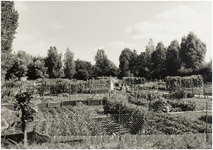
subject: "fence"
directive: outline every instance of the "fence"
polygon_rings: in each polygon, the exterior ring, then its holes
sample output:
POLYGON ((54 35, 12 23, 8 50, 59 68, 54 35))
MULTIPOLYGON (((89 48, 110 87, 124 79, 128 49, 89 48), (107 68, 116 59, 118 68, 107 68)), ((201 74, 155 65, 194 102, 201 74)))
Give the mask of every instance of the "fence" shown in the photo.
MULTIPOLYGON (((39 118, 38 115, 35 121, 36 125, 35 130, 37 134, 33 137, 36 143, 46 143, 47 148, 57 148, 58 144, 61 143, 78 143, 78 146, 92 145, 113 144, 117 143, 116 147, 122 145, 122 143, 131 143, 131 141, 137 142, 141 141, 145 141, 153 146, 155 144, 163 138, 164 140, 173 138, 178 141, 178 140, 185 139, 189 141, 197 140, 205 142, 210 142, 212 134, 211 133, 211 124, 206 122, 199 124, 197 131, 193 127, 188 124, 192 123, 196 126, 193 121, 188 123, 184 120, 175 120, 171 121, 168 117, 164 117, 165 113, 155 113, 151 115, 146 114, 142 115, 122 114, 98 114, 94 115, 84 114, 75 114, 67 109, 59 110, 60 109, 47 108, 48 109, 44 114, 45 118, 39 118)), ((126 145, 126 148, 131 148, 126 145)))
MULTIPOLYGON (((93 147, 84 147, 89 145, 94 146, 98 146, 110 144, 114 144, 114 148, 121 148, 125 145, 123 148, 130 148, 129 146, 137 148, 153 148, 158 142, 162 142, 161 139, 168 140, 174 139, 180 145, 185 145, 179 141, 183 142, 184 142, 183 138, 190 143, 191 141, 204 142, 207 146, 211 145, 212 131, 211 132, 212 125, 209 118, 207 117, 210 112, 206 111, 199 115, 203 116, 203 121, 197 122, 193 120, 189 121, 174 116, 183 114, 177 112, 165 113, 153 113, 149 114, 149 112, 140 115, 136 114, 120 114, 120 110, 118 114, 92 113, 88 111, 88 107, 82 104, 78 107, 65 106, 59 107, 48 107, 43 109, 36 114, 35 118, 32 132, 28 136, 29 148, 36 146, 42 145, 45 147, 39 147, 41 148, 95 148, 93 147), (148 147, 143 147, 144 143, 148 147), (135 146, 132 142, 137 143, 135 146)), ((6 136, 13 139, 19 139, 23 138, 23 134, 14 135, 6 136)), ((192 111, 187 117, 192 116, 192 111)), ((205 108, 209 107, 207 104, 205 108)))
MULTIPOLYGON (((208 116, 212 112, 206 110, 212 110, 211 101, 207 99, 201 102, 199 101, 193 101, 197 104, 195 112, 175 112, 165 113, 153 112, 150 116, 149 112, 143 115, 129 114, 121 114, 119 109, 119 114, 95 114, 90 111, 83 109, 87 109, 83 106, 77 110, 73 107, 78 101, 67 101, 56 103, 45 103, 37 105, 43 111, 36 114, 34 122, 34 128, 32 133, 28 136, 29 144, 33 143, 40 144, 44 144, 46 148, 70 148, 69 146, 74 144, 79 144, 80 148, 89 148, 84 145, 100 145, 100 143, 110 144, 114 143, 115 144, 113 148, 121 148, 124 144, 129 149, 128 144, 137 143, 139 144, 139 141, 147 146, 146 148, 152 148, 157 145, 159 146, 158 142, 163 138, 168 140, 174 137, 175 140, 179 141, 183 138, 189 141, 195 140, 206 142, 211 141, 211 129, 212 125, 208 116), (192 121, 187 122, 186 120, 174 117, 180 115, 192 119, 192 121), (197 118, 197 115, 202 115, 201 119, 202 121, 194 122, 193 117, 197 118)), ((86 100, 81 102, 87 105, 107 105, 103 100, 86 100)), ((155 103, 150 98, 148 94, 151 90, 144 90, 146 94, 144 102, 149 109, 149 104, 155 103)), ((139 90, 131 90, 132 96, 137 100, 133 102, 136 106, 140 100, 138 97, 139 90)), ((185 104, 174 103, 175 108, 178 106, 183 105, 187 107, 192 107, 185 104)), ((162 92, 157 90, 157 95, 169 94, 170 93, 162 92)), ((8 108, 14 108, 14 106, 8 105, 8 108)), ((144 146, 143 145, 139 145, 138 149, 144 146)), ((153 110, 148 109, 152 113, 153 110)))

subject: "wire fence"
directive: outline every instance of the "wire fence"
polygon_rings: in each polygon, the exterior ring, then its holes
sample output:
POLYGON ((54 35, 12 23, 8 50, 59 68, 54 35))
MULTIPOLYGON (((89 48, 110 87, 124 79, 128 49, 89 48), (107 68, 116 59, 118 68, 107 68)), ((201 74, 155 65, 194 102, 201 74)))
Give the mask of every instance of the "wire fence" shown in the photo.
MULTIPOLYGON (((158 95, 161 96, 167 95, 171 96, 170 93, 163 92, 158 89, 137 89, 136 86, 132 85, 130 91, 134 100, 128 102, 137 105, 142 105, 147 107, 148 113, 139 115, 133 114, 121 114, 120 109, 118 114, 103 114, 105 113, 91 114, 86 111, 81 112, 81 113, 73 111, 72 106, 54 105, 48 105, 43 110, 36 114, 35 119, 29 131, 33 134, 29 134, 28 139, 29 145, 33 143, 40 144, 44 143, 48 146, 45 148, 71 148, 69 147, 57 147, 62 143, 69 143, 69 146, 76 142, 82 146, 91 144, 98 145, 105 143, 109 144, 112 143, 116 143, 120 146, 125 143, 132 143, 132 141, 155 141, 154 143, 162 138, 167 139, 171 138, 171 136, 175 136, 176 140, 180 140, 182 137, 188 140, 199 139, 205 142, 212 142, 212 111, 212 101, 208 99, 202 101, 192 100, 197 105, 195 106, 186 100, 183 104, 175 101, 175 96, 170 98, 173 103, 169 104, 175 108, 180 107, 180 112, 170 110, 166 113, 160 112, 154 112, 150 105, 155 102, 150 97, 150 93, 154 93, 154 99, 158 99, 158 95), (192 111, 186 112, 190 107, 194 107, 192 111), (184 118, 180 119, 179 116, 183 116, 189 119, 190 121, 184 118), (193 120, 193 118, 200 118, 201 121, 193 120), (152 112, 150 116, 149 111, 152 112)), ((190 92, 194 92, 196 89, 190 89, 190 92)), ((106 104, 100 101, 100 105, 106 104)), ((23 139, 23 133, 20 138, 23 139)), ((204 85, 203 91, 206 90, 204 85)), ((12 139, 16 139, 12 137, 12 139)))
POLYGON ((198 122, 192 120, 188 121, 174 116, 179 114, 153 113, 151 114, 153 115, 145 114, 140 115, 128 114, 80 114, 72 113, 71 108, 66 109, 54 108, 47 108, 47 111, 43 112, 43 115, 37 113, 35 120, 35 133, 32 139, 36 143, 40 144, 42 143, 46 143, 48 148, 58 148, 56 143, 77 143, 81 145, 96 144, 108 144, 112 142, 114 143, 121 144, 127 142, 129 142, 134 139, 139 141, 146 140, 153 138, 151 141, 156 141, 162 138, 167 139, 170 137, 175 136, 179 141, 181 138, 185 138, 188 140, 199 139, 205 142, 212 142, 212 125, 209 118, 207 118, 209 112, 206 111, 203 122, 196 123, 198 122))

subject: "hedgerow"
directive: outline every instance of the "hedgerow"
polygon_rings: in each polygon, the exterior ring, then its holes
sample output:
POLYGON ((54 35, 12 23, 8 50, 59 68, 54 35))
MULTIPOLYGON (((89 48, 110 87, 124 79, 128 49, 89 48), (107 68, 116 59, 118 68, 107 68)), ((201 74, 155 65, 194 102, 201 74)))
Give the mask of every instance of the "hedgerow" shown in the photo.
POLYGON ((165 78, 166 82, 166 87, 171 90, 174 90, 180 87, 183 88, 201 87, 203 84, 203 77, 200 75, 193 75, 191 76, 182 77, 178 76, 173 76, 171 77, 169 76, 165 78))
POLYGON ((61 79, 54 79, 50 81, 43 81, 40 86, 37 87, 37 90, 40 91, 45 90, 43 91, 50 90, 50 94, 55 95, 57 95, 61 93, 71 93, 69 94, 84 93, 86 94, 91 93, 103 93, 108 92, 109 88, 109 80, 96 80, 82 81, 78 81, 74 82, 69 80, 61 79))

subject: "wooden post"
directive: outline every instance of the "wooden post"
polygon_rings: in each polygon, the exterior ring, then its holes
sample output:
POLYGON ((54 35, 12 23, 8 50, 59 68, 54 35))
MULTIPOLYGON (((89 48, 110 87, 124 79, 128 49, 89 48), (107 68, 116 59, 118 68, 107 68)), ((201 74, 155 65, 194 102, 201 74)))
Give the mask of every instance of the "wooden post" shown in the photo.
POLYGON ((207 118, 208 113, 207 111, 208 107, 207 109, 208 105, 206 101, 206 140, 208 143, 208 135, 207 131, 208 132, 207 128, 208 126, 207 127, 208 117, 207 118))
POLYGON ((121 142, 121 140, 120 127, 120 114, 121 116, 120 109, 120 102, 119 105, 119 146, 121 142))
POLYGON ((25 125, 24 136, 24 148, 27 148, 27 134, 26 127, 26 123, 25 121, 25 125))

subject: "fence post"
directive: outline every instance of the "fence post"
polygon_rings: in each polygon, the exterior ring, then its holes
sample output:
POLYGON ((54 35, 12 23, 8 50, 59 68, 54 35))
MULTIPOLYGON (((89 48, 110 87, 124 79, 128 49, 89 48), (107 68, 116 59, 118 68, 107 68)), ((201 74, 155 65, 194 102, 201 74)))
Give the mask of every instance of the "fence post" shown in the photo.
POLYGON ((121 141, 120 128, 120 123, 121 125, 120 120, 121 115, 120 110, 120 102, 119 105, 119 146, 120 148, 121 141))
POLYGON ((206 98, 205 93, 205 84, 203 84, 203 94, 204 98, 206 98))
POLYGON ((208 112, 207 111, 208 105, 206 101, 206 140, 208 143, 208 132, 207 134, 208 131, 207 129, 208 125, 207 127, 208 117, 207 118, 208 112))
POLYGON ((95 93, 97 96, 97 86, 95 81, 95 93))

